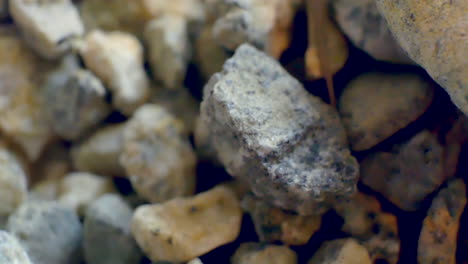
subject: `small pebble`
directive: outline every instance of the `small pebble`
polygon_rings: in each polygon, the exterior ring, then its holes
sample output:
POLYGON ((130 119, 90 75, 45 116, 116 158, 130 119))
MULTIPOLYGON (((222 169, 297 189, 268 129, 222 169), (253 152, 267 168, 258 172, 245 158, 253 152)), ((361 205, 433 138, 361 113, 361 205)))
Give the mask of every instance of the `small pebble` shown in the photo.
POLYGON ((372 262, 366 249, 355 240, 350 238, 345 239, 339 239, 331 241, 325 242, 309 261, 308 264, 370 264, 374 262, 372 262))
POLYGON ((82 227, 78 217, 73 210, 67 208, 55 202, 41 202, 37 201, 24 203, 9 217, 6 230, 16 237, 24 248, 34 264, 74 264, 80 262, 80 257, 82 234, 82 227))
POLYGON ((15 237, 11 235, 7 232, 0 230, 0 264, 32 264, 31 261, 23 248, 15 237))
POLYGON ((152 261, 161 261, 184 262, 204 254, 220 246, 234 241, 240 233, 242 214, 238 199, 230 189, 220 186, 190 198, 176 198, 165 203, 141 206, 136 209, 132 221, 132 232, 138 244, 152 261))
POLYGON ((141 253, 134 240, 131 234, 130 228, 130 224, 132 216, 132 210, 128 204, 117 194, 105 194, 98 199, 92 202, 86 211, 84 223, 83 241, 84 255, 88 264, 137 264, 141 257, 141 253))
POLYGON ((234 254, 231 258, 231 264, 297 264, 298 262, 296 253, 292 250, 286 246, 281 246, 258 243, 249 242, 241 244, 234 254))

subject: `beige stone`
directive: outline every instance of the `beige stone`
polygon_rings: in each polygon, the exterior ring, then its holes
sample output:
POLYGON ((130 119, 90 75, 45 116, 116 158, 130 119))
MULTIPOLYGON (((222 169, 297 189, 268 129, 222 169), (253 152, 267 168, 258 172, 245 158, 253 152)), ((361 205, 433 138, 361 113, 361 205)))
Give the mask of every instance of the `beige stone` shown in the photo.
POLYGON ((132 219, 132 232, 140 247, 152 261, 163 261, 181 262, 188 261, 236 239, 240 230, 242 215, 239 203, 236 196, 230 189, 220 186, 190 198, 177 198, 162 204, 144 205, 137 208, 132 219))
POLYGON ((286 246, 268 245, 268 244, 248 242, 250 243, 242 243, 231 258, 231 264, 294 264, 298 263, 296 253, 292 250, 286 246))
POLYGON ((4 217, 10 214, 21 204, 27 199, 27 175, 17 155, 0 142, 0 217, 4 217))
POLYGON ((196 62, 204 79, 207 80, 215 73, 221 70, 224 63, 229 57, 228 53, 222 46, 217 43, 213 37, 212 30, 212 25, 206 25, 200 33, 195 41, 195 50, 194 59, 196 62))
POLYGON ((327 242, 324 243, 321 247, 309 261, 308 264, 371 264, 372 262, 366 249, 355 240, 349 238, 347 239, 339 239, 327 242))

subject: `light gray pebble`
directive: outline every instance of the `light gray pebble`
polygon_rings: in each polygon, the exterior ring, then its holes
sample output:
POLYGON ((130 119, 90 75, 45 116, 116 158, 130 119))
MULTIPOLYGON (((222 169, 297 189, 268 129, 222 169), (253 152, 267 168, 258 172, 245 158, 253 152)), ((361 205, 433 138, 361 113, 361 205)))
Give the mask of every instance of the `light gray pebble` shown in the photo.
POLYGON ((0 264, 32 264, 28 256, 25 251, 19 243, 18 240, 7 232, 0 230, 0 264))

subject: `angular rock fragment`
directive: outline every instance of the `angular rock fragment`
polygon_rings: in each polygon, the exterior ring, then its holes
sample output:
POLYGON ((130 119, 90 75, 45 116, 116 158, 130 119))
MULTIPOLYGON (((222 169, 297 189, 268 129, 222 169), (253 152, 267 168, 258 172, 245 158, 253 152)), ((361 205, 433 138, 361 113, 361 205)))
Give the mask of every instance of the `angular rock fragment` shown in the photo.
POLYGON ((366 249, 355 240, 349 238, 347 239, 339 239, 327 242, 324 243, 321 247, 315 254, 312 259, 309 260, 308 264, 371 264, 372 262, 366 249))
POLYGON ((423 222, 423 226, 420 234, 418 248, 418 263, 439 263, 456 264, 456 258, 457 240, 460 222, 460 218, 467 203, 466 194, 466 187, 464 183, 461 179, 450 181, 447 187, 441 190, 434 199, 426 217, 423 222))
POLYGON ((353 150, 358 151, 369 149, 389 137, 415 120, 424 113, 431 103, 434 95, 434 91, 431 84, 420 76, 408 73, 402 74, 374 73, 368 73, 358 77, 350 82, 345 89, 339 100, 338 107, 348 134, 351 146, 353 150))
POLYGON ((103 195, 114 191, 114 186, 112 181, 110 178, 106 178, 86 172, 75 172, 67 175, 63 178, 59 186, 58 201, 67 207, 76 211, 80 215, 84 215, 88 206, 95 200, 103 195))
POLYGON ((80 256, 82 233, 82 227, 77 215, 71 210, 55 202, 39 202, 38 201, 24 203, 10 216, 6 230, 16 237, 24 248, 34 264, 74 264, 80 262, 80 256))
POLYGON ((121 153, 123 149, 123 131, 126 124, 118 124, 114 125, 110 125, 102 128, 98 130, 88 138, 79 144, 73 147, 71 153, 74 167, 80 171, 86 171, 98 174, 113 176, 121 176, 125 175, 124 169, 121 165, 119 159, 121 153))
POLYGON ((161 261, 182 262, 187 261, 206 253, 217 247, 228 243, 236 239, 240 230, 242 214, 236 195, 228 188, 220 186, 190 198, 177 198, 161 204, 144 205, 137 208, 132 218, 132 232, 138 244, 152 261, 161 261))
POLYGON ((96 30, 87 34, 80 48, 80 52, 85 64, 96 76, 100 78, 107 87, 111 90, 114 106, 124 114, 129 115, 139 106, 143 104, 149 97, 149 81, 143 67, 143 48, 136 38, 129 34, 118 32, 112 32, 108 33, 96 30))
POLYGON ((90 264, 131 264, 138 263, 141 257, 141 253, 134 240, 131 234, 130 228, 130 224, 132 216, 132 210, 128 204, 117 194, 106 194, 93 202, 88 208, 85 215, 83 235, 83 244, 85 260, 90 264))
POLYGON ((10 11, 16 25, 18 25, 28 45, 44 58, 50 59, 54 59, 62 55, 71 48, 71 39, 81 36, 84 32, 84 27, 80 18, 78 11, 71 0, 10 0, 10 11))
POLYGON ((296 253, 292 250, 285 246, 270 245, 261 243, 256 243, 250 242, 241 244, 234 254, 231 258, 231 263, 234 264, 294 264, 298 263, 296 253))
POLYGON ((363 183, 384 196, 393 203, 402 209, 410 211, 418 209, 423 199, 435 190, 443 183, 446 178, 444 163, 444 147, 437 141, 437 136, 424 129, 408 141, 400 145, 396 145, 389 151, 379 151, 369 154, 361 163, 361 179, 363 183))
POLYGON ((318 214, 327 209, 327 204, 339 197, 346 197, 354 194, 358 173, 357 161, 350 154, 344 129, 340 122, 337 112, 318 98, 307 93, 299 82, 290 76, 276 61, 249 45, 245 44, 238 48, 234 56, 225 63, 223 72, 214 75, 205 88, 204 100, 201 107, 201 113, 203 120, 210 128, 218 157, 230 174, 247 182, 255 195, 276 206, 289 210, 293 210, 303 215, 318 214))
POLYGON ((0 230, 0 264, 32 264, 31 261, 23 248, 15 237, 11 235, 7 232, 0 230))
POLYGON ((306 244, 314 233, 320 229, 321 223, 321 215, 306 216, 302 216, 273 207, 250 194, 247 194, 242 201, 242 208, 249 213, 254 223, 256 232, 259 237, 260 241, 271 242, 281 241, 283 243, 287 245, 302 245, 306 244))
POLYGON ((354 45, 363 50, 375 59, 395 63, 413 64, 414 63, 406 54, 394 38, 389 29, 385 20, 378 11, 375 0, 332 0, 333 12, 335 19, 341 29, 351 41, 354 45))
POLYGON ((452 100, 464 113, 468 116, 468 59, 468 49, 466 48, 468 44, 466 18, 468 11, 468 6, 465 1, 458 1, 432 0, 428 1, 420 0, 397 1, 389 0, 376 0, 377 7, 387 22, 390 29, 401 46, 415 62, 421 65, 428 72, 431 77, 447 90, 452 100))
POLYGON ((120 158, 121 163, 125 169, 130 180, 137 193, 141 196, 154 203, 162 202, 175 197, 191 195, 195 190, 195 174, 196 158, 188 140, 187 136, 183 134, 183 128, 182 124, 163 108, 159 106, 151 104, 146 104, 138 109, 126 125, 123 136, 124 140, 123 151, 120 158))

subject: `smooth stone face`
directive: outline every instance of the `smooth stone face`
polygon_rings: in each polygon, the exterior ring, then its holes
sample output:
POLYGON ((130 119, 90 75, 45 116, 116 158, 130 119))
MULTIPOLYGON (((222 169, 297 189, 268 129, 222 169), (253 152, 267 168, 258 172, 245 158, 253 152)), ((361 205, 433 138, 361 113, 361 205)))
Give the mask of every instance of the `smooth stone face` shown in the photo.
POLYGON ((180 121, 176 119, 166 110, 162 107, 151 104, 146 104, 138 109, 126 125, 123 136, 124 136, 123 150, 121 154, 120 161, 137 193, 142 197, 154 203, 162 202, 180 196, 187 196, 194 193, 196 177, 195 173, 196 159, 187 137, 183 132, 183 127, 180 121))
POLYGON ((448 186, 441 190, 434 199, 425 219, 424 219, 422 228, 419 239, 418 250, 418 263, 439 263, 456 264, 456 259, 457 241, 460 223, 460 218, 465 208, 467 202, 466 195, 466 187, 462 179, 457 179, 448 183, 448 186))
POLYGON ((307 93, 299 82, 289 75, 276 61, 249 45, 243 44, 236 52, 234 56, 225 63, 223 71, 213 76, 205 87, 204 98, 201 108, 202 121, 209 127, 218 157, 229 173, 247 182, 256 196, 276 206, 303 214, 319 214, 327 208, 327 204, 338 197, 348 196, 354 193, 358 174, 358 166, 356 160, 350 155, 344 130, 336 111, 318 98, 307 93))
POLYGON ((394 63, 415 64, 406 54, 394 38, 389 30, 385 20, 378 11, 375 0, 332 0, 333 14, 341 29, 351 41, 354 45, 363 50, 375 59, 394 63))
POLYGON ((401 46, 415 62, 422 66, 431 76, 436 81, 448 91, 452 101, 468 116, 468 59, 468 46, 466 17, 468 6, 464 0, 451 1, 439 0, 411 0, 405 1, 377 0, 377 5, 381 13, 385 18, 391 30, 401 46))
POLYGON ((345 89, 339 100, 338 108, 346 128, 352 149, 358 151, 369 149, 381 142, 409 124, 414 121, 424 113, 431 103, 434 95, 433 87, 428 81, 417 75, 407 74, 367 73, 356 78, 349 83, 345 89))
POLYGON ((220 246, 234 241, 237 237, 241 228, 242 213, 236 196, 230 189, 221 186, 189 198, 177 198, 161 204, 144 205, 137 208, 132 218, 132 232, 138 244, 149 258, 154 262, 159 261, 184 262, 204 254, 220 246))
POLYGON ((141 253, 134 240, 131 234, 130 227, 130 223, 132 216, 132 210, 128 204, 117 194, 107 194, 102 196, 91 204, 86 211, 84 223, 83 241, 84 255, 88 264, 137 264, 141 257, 141 253))
POLYGON ((425 130, 416 135, 408 141, 399 145, 395 145, 390 151, 378 151, 372 153, 361 162, 361 179, 363 183, 378 192, 403 210, 413 211, 418 209, 424 198, 439 187, 446 178, 444 163, 444 147, 438 142, 437 135, 425 130))
POLYGON ((75 212, 55 202, 27 202, 18 208, 9 218, 6 229, 19 240, 20 243, 24 248, 34 264, 72 264, 79 263, 82 237, 82 226, 75 212))
POLYGON ((326 241, 309 261, 308 264, 371 264, 372 262, 366 249, 355 240, 349 238, 347 239, 339 239, 327 242, 326 241))
POLYGON ((81 36, 84 32, 84 27, 77 10, 71 0, 10 0, 10 11, 15 23, 19 26, 25 39, 31 48, 33 49, 41 56, 48 59, 55 59, 63 54, 71 48, 71 39, 81 36))
POLYGON ((297 264, 297 256, 295 252, 286 246, 268 245, 268 244, 248 242, 250 243, 242 243, 231 258, 231 263, 234 264, 297 264))
POLYGON ((0 141, 0 217, 6 217, 10 214, 21 204, 27 199, 27 176, 22 164, 16 155, 4 145, 0 141))
POLYGON ((7 232, 0 230, 0 264, 32 264, 28 256, 25 251, 16 238, 7 232))

